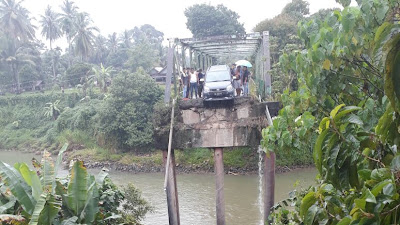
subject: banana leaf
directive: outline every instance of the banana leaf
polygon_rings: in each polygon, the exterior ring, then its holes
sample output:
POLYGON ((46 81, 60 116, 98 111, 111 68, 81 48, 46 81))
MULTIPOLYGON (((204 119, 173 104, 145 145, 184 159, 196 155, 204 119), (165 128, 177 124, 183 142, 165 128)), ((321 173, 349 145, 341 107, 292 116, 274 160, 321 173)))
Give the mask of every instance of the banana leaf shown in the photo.
POLYGON ((88 196, 86 204, 84 210, 83 210, 81 215, 81 219, 84 219, 84 223, 87 224, 92 224, 96 217, 97 212, 99 211, 99 206, 98 208, 99 202, 99 193, 95 179, 93 175, 92 174, 89 178, 88 186, 90 184, 88 188, 88 196))
POLYGON ((87 191, 88 175, 87 170, 84 166, 82 161, 78 161, 76 162, 75 162, 72 168, 71 173, 69 184, 68 184, 66 200, 68 208, 72 210, 73 211, 75 215, 80 215, 86 204, 87 197, 87 191))
POLYGON ((39 224, 44 225, 49 225, 53 224, 54 219, 56 218, 62 206, 62 204, 61 197, 56 195, 50 194, 49 194, 45 205, 40 214, 39 219, 39 224))
POLYGON ((27 213, 31 215, 32 214, 35 207, 36 202, 33 197, 31 193, 31 189, 27 184, 19 172, 14 168, 7 164, 0 161, 0 176, 4 183, 9 187, 11 192, 16 198, 19 203, 20 203, 22 207, 27 213))
POLYGON ((43 190, 41 185, 40 180, 36 172, 35 171, 31 171, 27 165, 28 164, 22 163, 16 163, 14 166, 15 169, 17 169, 24 179, 29 186, 31 186, 32 190, 32 195, 37 202, 43 190))
POLYGON ((44 151, 42 161, 41 163, 42 167, 42 185, 44 189, 44 191, 46 191, 50 192, 52 189, 53 182, 55 178, 54 165, 53 160, 50 153, 46 151, 44 151))
POLYGON ((32 215, 31 219, 29 223, 29 225, 37 225, 39 220, 40 213, 41 213, 46 203, 47 195, 49 194, 45 193, 42 193, 40 196, 39 200, 38 200, 32 215))

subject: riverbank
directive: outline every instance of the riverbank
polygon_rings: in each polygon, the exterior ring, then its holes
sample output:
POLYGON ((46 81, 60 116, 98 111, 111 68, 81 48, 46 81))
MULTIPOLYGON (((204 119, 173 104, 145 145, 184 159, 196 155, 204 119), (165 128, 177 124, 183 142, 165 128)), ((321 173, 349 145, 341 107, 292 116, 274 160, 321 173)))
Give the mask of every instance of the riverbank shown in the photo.
MULTIPOLYGON (((64 154, 64 165, 68 165, 71 160, 80 160, 84 161, 86 167, 98 169, 106 168, 113 171, 129 172, 134 174, 143 173, 156 173, 163 172, 165 168, 163 164, 161 151, 154 151, 148 154, 128 153, 112 153, 108 150, 99 148, 87 149, 82 145, 71 145, 64 154)), ((176 172, 180 174, 209 174, 214 173, 214 163, 212 150, 206 149, 189 149, 185 150, 175 150, 176 166, 176 172)), ((249 148, 235 148, 224 151, 224 168, 226 174, 237 175, 252 175, 258 173, 258 164, 259 156, 256 151, 249 148)), ((276 173, 283 173, 290 172, 297 169, 314 167, 312 164, 290 165, 281 165, 278 159, 276 169, 276 173)), ((26 149, 21 152, 32 153, 40 157, 43 151, 32 149, 26 149)), ((55 156, 58 154, 58 150, 50 152, 55 156)), ((19 151, 17 150, 0 150, 1 151, 19 151)))

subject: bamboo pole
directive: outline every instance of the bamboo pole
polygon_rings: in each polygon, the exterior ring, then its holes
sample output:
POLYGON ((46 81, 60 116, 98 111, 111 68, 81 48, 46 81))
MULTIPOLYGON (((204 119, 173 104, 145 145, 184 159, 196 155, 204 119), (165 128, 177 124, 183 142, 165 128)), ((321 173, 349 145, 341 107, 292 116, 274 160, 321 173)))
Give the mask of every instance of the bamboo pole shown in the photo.
POLYGON ((174 122, 174 113, 175 99, 173 99, 172 105, 171 120, 168 149, 167 156, 165 174, 164 189, 166 192, 167 197, 167 201, 169 220, 169 225, 180 225, 179 207, 177 187, 176 181, 175 166, 175 162, 174 151, 172 148, 173 126, 174 122))

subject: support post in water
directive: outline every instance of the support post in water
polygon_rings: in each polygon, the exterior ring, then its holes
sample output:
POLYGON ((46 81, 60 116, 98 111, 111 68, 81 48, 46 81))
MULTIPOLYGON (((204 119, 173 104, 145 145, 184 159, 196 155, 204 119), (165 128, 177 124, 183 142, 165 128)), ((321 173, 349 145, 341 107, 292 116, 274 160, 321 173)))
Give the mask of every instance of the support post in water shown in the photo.
POLYGON ((275 176, 275 153, 273 152, 268 153, 270 154, 264 154, 264 207, 264 222, 268 222, 266 223, 269 224, 268 218, 270 213, 271 206, 272 208, 274 204, 275 176))
POLYGON ((225 225, 225 210, 224 189, 224 175, 223 154, 223 148, 215 148, 214 151, 215 170, 216 186, 216 209, 217 225, 225 225))
MULTIPOLYGON (((168 171, 168 178, 166 187, 167 201, 169 220, 169 225, 180 225, 179 207, 178 196, 175 167, 175 160, 174 151, 172 148, 170 155, 170 159, 168 171)), ((163 151, 163 159, 164 165, 167 165, 168 156, 168 152, 167 151, 163 151)))

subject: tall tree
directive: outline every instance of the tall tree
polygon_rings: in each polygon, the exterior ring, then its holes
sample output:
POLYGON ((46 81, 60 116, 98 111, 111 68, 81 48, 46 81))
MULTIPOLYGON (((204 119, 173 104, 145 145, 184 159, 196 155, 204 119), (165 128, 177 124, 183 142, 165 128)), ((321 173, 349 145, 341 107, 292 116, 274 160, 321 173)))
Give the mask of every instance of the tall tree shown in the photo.
POLYGON ((35 39, 35 31, 30 18, 28 10, 21 6, 22 1, 8 0, 0 0, 0 28, 2 32, 6 35, 10 42, 7 51, 7 52, 11 54, 5 54, 11 57, 10 59, 8 56, 8 63, 12 72, 15 86, 18 93, 20 92, 20 76, 19 78, 17 59, 16 57, 18 50, 23 43, 35 39))
POLYGON ((292 2, 288 3, 284 8, 282 11, 282 14, 286 14, 291 16, 292 17, 300 19, 307 15, 309 15, 309 4, 307 1, 303 0, 292 0, 292 2))
POLYGON ((98 32, 100 30, 96 27, 92 25, 92 21, 88 13, 82 12, 84 13, 78 13, 75 23, 76 30, 76 34, 73 40, 75 44, 75 50, 77 54, 81 56, 81 60, 86 59, 91 51, 93 50, 93 44, 95 37, 95 36, 94 32, 98 32))
POLYGON ((116 32, 112 33, 114 34, 108 35, 107 46, 110 52, 111 53, 115 53, 117 51, 119 43, 118 41, 117 34, 116 32))
POLYGON ((107 46, 107 39, 103 36, 100 34, 98 35, 97 35, 94 41, 94 50, 91 55, 91 62, 95 64, 99 64, 103 63, 103 65, 106 61, 107 57, 109 53, 106 44, 107 46))
POLYGON ((120 35, 119 39, 121 43, 123 48, 130 48, 132 44, 132 32, 128 30, 124 30, 120 35))
POLYGON ((195 38, 212 36, 219 35, 233 35, 244 34, 245 32, 244 26, 238 20, 240 16, 235 12, 229 9, 223 5, 213 6, 206 4, 197 4, 185 9, 185 15, 187 19, 187 27, 192 33, 195 38))
POLYGON ((31 19, 29 15, 29 11, 20 5, 22 1, 8 0, 0 0, 0 29, 7 35, 11 38, 16 39, 20 41, 25 41, 34 39, 35 35, 35 30, 31 23, 31 19))
POLYGON ((41 33, 48 41, 49 39, 50 49, 51 53, 52 51, 52 60, 53 78, 57 77, 56 76, 56 70, 55 66, 53 50, 52 46, 52 42, 56 40, 61 37, 62 33, 60 28, 59 25, 59 21, 60 15, 52 10, 50 6, 48 6, 45 11, 45 15, 41 15, 41 19, 40 22, 42 27, 42 31, 41 33))
POLYGON ((68 44, 69 62, 69 66, 71 66, 72 62, 72 60, 71 55, 73 51, 72 48, 72 40, 76 32, 76 30, 74 26, 74 22, 76 18, 76 16, 78 12, 78 8, 79 7, 75 6, 74 2, 69 0, 65 0, 61 6, 62 13, 61 14, 60 23, 61 29, 64 34, 66 37, 68 44))
POLYGON ((158 55, 160 59, 163 55, 163 48, 162 43, 164 39, 164 33, 158 30, 153 26, 149 24, 145 24, 139 27, 135 27, 132 31, 132 36, 136 45, 142 45, 145 41, 145 44, 149 44, 153 47, 152 48, 157 50, 157 55, 158 55))
POLYGON ((149 71, 152 67, 160 65, 159 64, 160 58, 157 51, 146 39, 142 42, 136 44, 131 48, 127 51, 128 56, 128 60, 124 63, 125 68, 129 68, 132 72, 136 72, 139 67, 142 67, 145 71, 149 71))
POLYGON ((61 37, 62 33, 59 24, 60 15, 58 13, 54 12, 50 6, 47 6, 46 10, 44 15, 41 15, 41 19, 40 21, 42 28, 41 34, 48 40, 49 40, 50 48, 52 51, 52 42, 56 40, 61 37))
MULTIPOLYGON (((302 48, 302 42, 299 38, 297 32, 297 25, 300 20, 309 20, 309 3, 304 0, 293 0, 285 6, 280 14, 271 19, 266 19, 258 23, 253 30, 257 32, 269 31, 270 35, 270 45, 272 69, 271 73, 273 77, 272 92, 275 97, 279 96, 286 88, 290 88, 292 90, 296 90, 298 85, 297 84, 296 73, 286 73, 282 72, 278 62, 280 57, 284 51, 290 51, 302 48)), ((319 14, 317 15, 324 15, 323 13, 319 14)))

